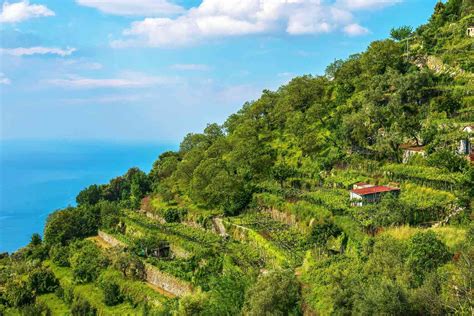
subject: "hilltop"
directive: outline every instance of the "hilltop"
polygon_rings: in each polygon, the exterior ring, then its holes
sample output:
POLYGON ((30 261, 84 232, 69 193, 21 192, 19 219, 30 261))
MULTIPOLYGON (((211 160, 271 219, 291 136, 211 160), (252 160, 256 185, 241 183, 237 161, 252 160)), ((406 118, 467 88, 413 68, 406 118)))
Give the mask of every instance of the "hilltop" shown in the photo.
POLYGON ((264 90, 259 99, 247 103, 222 124, 209 124, 202 133, 187 134, 177 152, 165 152, 157 158, 149 174, 135 168, 103 185, 92 185, 77 194, 77 206, 56 211, 48 217, 43 236, 33 235, 30 244, 12 254, 4 254, 0 260, 0 314, 52 315, 277 315, 386 314, 394 315, 447 314, 473 314, 474 215, 472 211, 474 192, 473 144, 474 132, 474 39, 467 31, 474 24, 474 4, 469 0, 451 0, 437 4, 429 21, 415 30, 404 26, 392 30, 392 38, 371 43, 366 51, 332 63, 321 76, 308 75, 297 77, 275 91, 264 90))

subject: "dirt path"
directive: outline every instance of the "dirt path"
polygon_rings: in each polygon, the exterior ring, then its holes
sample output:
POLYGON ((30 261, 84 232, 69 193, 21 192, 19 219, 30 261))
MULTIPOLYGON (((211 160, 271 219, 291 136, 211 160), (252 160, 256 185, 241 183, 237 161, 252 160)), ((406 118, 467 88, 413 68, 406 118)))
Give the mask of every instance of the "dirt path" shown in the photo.
POLYGON ((174 298, 177 296, 157 286, 150 283, 146 282, 147 286, 159 293, 169 298, 174 298))

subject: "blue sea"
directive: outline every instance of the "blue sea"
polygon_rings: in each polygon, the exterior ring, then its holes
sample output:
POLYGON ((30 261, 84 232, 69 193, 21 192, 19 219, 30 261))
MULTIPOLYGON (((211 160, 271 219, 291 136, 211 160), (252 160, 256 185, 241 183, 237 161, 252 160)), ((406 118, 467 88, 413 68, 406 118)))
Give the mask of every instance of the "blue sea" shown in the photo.
POLYGON ((68 141, 1 141, 0 149, 0 252, 12 252, 27 244, 32 234, 36 232, 42 234, 45 221, 49 213, 69 205, 75 205, 75 197, 82 188, 94 183, 98 184, 107 183, 109 179, 123 174, 131 167, 135 166, 147 172, 160 153, 169 150, 176 150, 178 146, 174 145, 147 143, 139 143, 68 141))

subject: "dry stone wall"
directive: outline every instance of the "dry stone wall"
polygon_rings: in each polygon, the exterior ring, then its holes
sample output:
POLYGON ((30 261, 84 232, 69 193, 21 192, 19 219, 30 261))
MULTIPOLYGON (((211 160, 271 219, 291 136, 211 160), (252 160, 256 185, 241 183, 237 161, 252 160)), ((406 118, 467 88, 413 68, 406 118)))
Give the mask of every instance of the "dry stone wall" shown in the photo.
POLYGON ((160 288, 174 295, 179 296, 183 296, 192 292, 192 288, 190 284, 175 277, 161 271, 155 267, 149 264, 146 264, 146 278, 147 282, 160 288))
POLYGON ((98 236, 103 240, 110 245, 114 247, 116 246, 121 247, 126 247, 126 245, 122 242, 116 238, 104 232, 99 230, 98 232, 98 236))

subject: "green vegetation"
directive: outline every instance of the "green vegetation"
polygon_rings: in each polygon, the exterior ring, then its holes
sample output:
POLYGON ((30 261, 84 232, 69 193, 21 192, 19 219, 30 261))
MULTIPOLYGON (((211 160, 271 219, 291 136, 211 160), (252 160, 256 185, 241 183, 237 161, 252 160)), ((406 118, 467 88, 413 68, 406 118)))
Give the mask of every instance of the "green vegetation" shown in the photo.
POLYGON ((474 122, 472 38, 467 37, 466 28, 474 24, 474 6, 470 0, 451 0, 438 3, 428 23, 414 30, 405 26, 394 28, 389 39, 374 42, 363 52, 330 64, 323 76, 299 76, 275 91, 264 90, 259 99, 247 103, 221 125, 209 124, 202 133, 187 134, 177 151, 160 154, 148 175, 135 167, 104 185, 92 185, 78 193, 76 206, 56 211, 48 217, 43 236, 35 234, 28 245, 14 253, 0 255, 0 315, 330 315, 442 315, 447 314, 470 315, 474 312, 474 224, 474 167, 464 156, 458 153, 459 142, 473 136, 461 130, 474 122), (400 194, 385 194, 375 201, 360 206, 350 200, 349 190, 359 182, 400 187, 400 194), (424 150, 407 159, 404 150, 411 145, 424 150))

